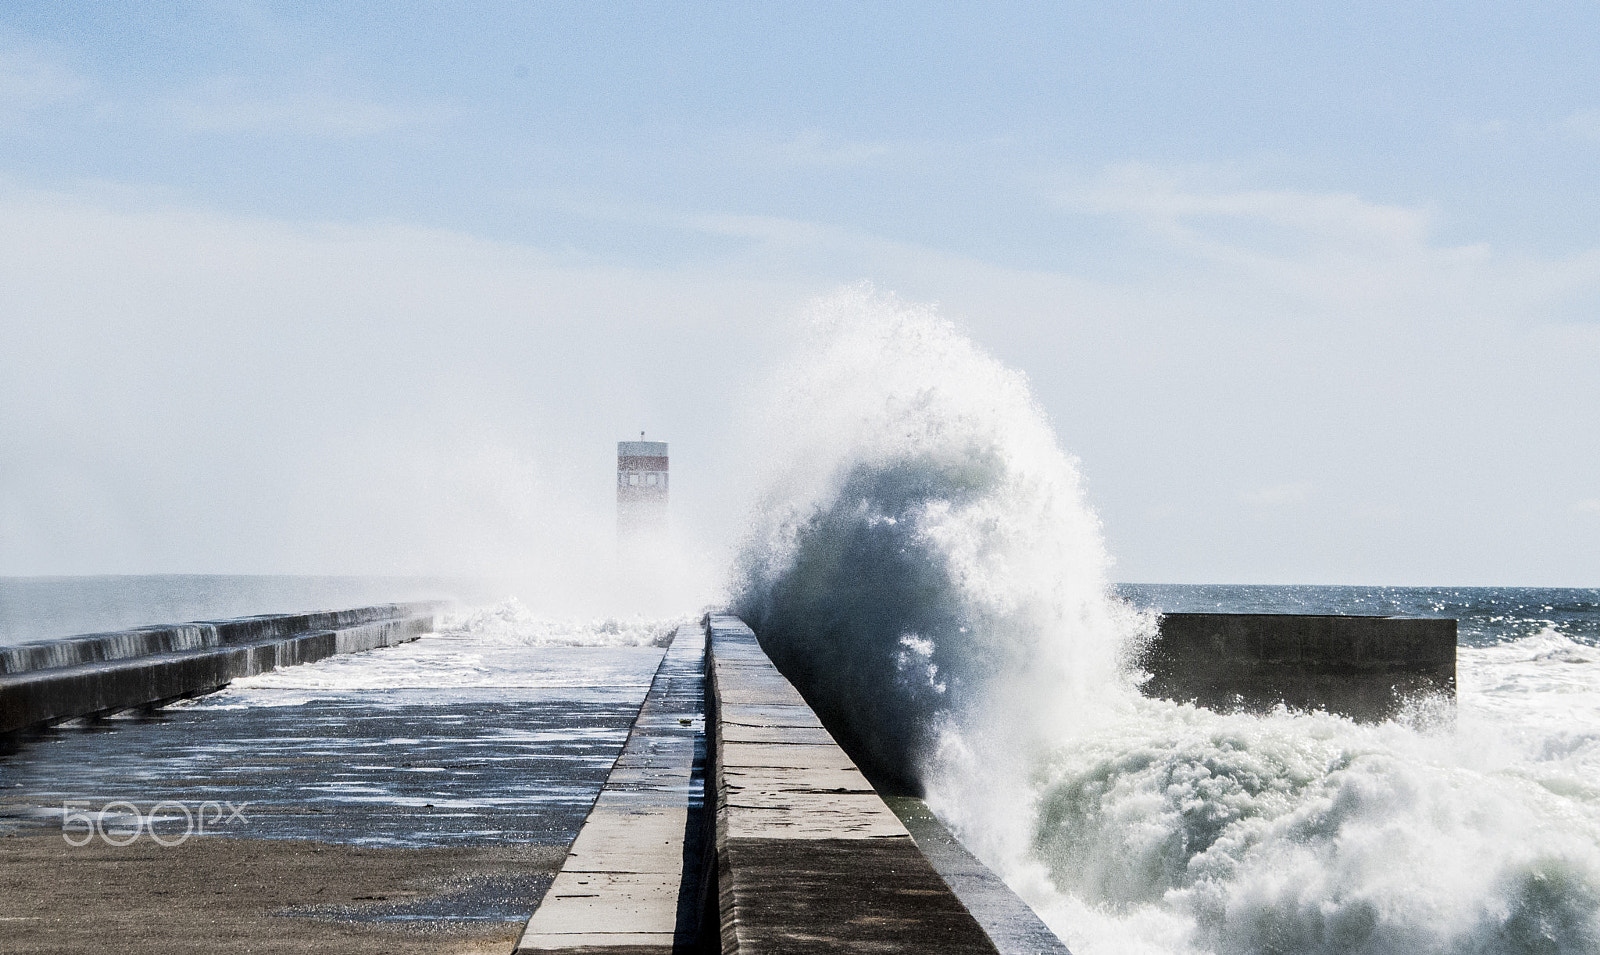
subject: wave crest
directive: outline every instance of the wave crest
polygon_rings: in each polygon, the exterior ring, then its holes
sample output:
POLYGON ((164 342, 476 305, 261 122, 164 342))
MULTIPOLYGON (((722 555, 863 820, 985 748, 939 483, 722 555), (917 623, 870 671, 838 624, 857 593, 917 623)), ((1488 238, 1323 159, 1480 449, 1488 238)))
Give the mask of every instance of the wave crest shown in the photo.
POLYGON ((935 314, 858 287, 821 303, 790 373, 777 382, 763 437, 772 492, 758 509, 738 562, 733 601, 772 657, 876 781, 927 795, 930 806, 1081 953, 1600 953, 1600 713, 1593 677, 1594 648, 1552 633, 1460 652, 1460 717, 1365 726, 1325 713, 1223 714, 1140 696, 1126 662, 1155 623, 1109 595, 1106 554, 1074 462, 1062 451, 1021 375, 1000 365, 935 314))
POLYGON ((572 618, 541 617, 529 610, 516 597, 510 597, 496 605, 470 609, 446 618, 440 626, 440 633, 472 638, 476 642, 486 645, 542 647, 606 647, 667 646, 676 627, 689 619, 666 621, 642 617, 572 618))
POLYGON ((777 390, 766 433, 783 437, 772 455, 774 493, 764 502, 742 552, 733 606, 759 634, 764 647, 870 773, 896 788, 919 792, 950 728, 995 717, 997 699, 1011 699, 1030 726, 1074 685, 1104 683, 1119 669, 1128 639, 1150 623, 1110 596, 1098 519, 1085 504, 1076 463, 1061 451, 1023 376, 995 361, 933 312, 859 286, 815 307, 809 340, 777 390))

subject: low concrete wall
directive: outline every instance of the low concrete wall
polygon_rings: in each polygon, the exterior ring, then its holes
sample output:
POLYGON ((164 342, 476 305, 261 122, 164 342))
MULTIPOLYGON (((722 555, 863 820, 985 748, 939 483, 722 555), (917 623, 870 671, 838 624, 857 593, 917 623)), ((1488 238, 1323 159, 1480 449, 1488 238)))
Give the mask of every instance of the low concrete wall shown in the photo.
POLYGON ((161 704, 219 689, 234 679, 347 652, 357 652, 407 641, 433 630, 442 603, 386 604, 326 613, 272 615, 148 628, 51 640, 0 648, 0 735, 12 734, 63 720, 161 704))
POLYGON ((345 610, 296 614, 263 615, 222 620, 142 627, 121 631, 73 636, 0 647, 0 675, 43 669, 134 658, 156 654, 253 643, 316 631, 343 631, 363 624, 388 622, 402 617, 434 613, 441 605, 427 602, 375 605, 345 610))
POLYGON ((715 880, 722 953, 726 955, 860 951, 883 953, 997 953, 995 945, 916 845, 908 831, 833 739, 791 684, 771 664, 748 627, 735 616, 708 617, 709 729, 715 791, 715 880))
POLYGON ((1173 613, 1162 616, 1159 635, 1144 656, 1141 666, 1153 676, 1143 689, 1149 695, 1184 701, 1219 710, 1265 710, 1282 703, 1297 709, 1324 709, 1369 722, 1392 717, 1410 700, 1427 695, 1455 696, 1456 620, 1450 619, 1328 615, 1173 613))

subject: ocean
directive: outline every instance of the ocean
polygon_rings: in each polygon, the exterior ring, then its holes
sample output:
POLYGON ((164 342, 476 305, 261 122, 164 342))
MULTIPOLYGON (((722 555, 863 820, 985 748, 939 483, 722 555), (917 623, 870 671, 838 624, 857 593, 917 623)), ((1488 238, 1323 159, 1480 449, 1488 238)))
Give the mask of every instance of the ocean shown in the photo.
POLYGON ((411 600, 450 600, 478 604, 505 595, 494 582, 469 578, 283 575, 160 574, 133 575, 0 577, 0 646, 85 633, 107 632, 144 626, 262 614, 299 612, 411 600))

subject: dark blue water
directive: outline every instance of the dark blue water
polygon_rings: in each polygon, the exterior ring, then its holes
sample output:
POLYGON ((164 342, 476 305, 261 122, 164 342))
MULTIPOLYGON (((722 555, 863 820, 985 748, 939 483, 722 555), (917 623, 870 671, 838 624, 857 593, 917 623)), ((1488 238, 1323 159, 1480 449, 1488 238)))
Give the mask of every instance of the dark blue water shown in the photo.
POLYGON ((0 645, 143 626, 273 613, 288 613, 340 609, 384 602, 442 599, 474 604, 491 602, 506 597, 492 582, 460 578, 324 576, 202 575, 111 575, 95 576, 0 577, 0 645))
POLYGON ((1115 590, 1140 608, 1169 612, 1220 612, 1362 614, 1457 618, 1459 641, 1462 646, 1488 646, 1552 630, 1582 644, 1600 645, 1600 588, 1430 587, 1136 584, 1118 584, 1115 590))

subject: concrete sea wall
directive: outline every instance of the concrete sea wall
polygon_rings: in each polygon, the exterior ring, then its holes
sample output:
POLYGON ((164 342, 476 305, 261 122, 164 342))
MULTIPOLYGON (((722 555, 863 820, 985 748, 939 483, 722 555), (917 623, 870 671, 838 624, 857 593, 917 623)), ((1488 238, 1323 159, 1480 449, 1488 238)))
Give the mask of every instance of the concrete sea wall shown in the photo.
POLYGON ((714 751, 716 879, 721 945, 723 953, 805 953, 834 951, 996 953, 994 944, 913 841, 909 831, 838 745, 799 694, 766 657, 749 628, 735 617, 714 616, 709 619, 709 675, 714 712, 708 717, 714 751))
POLYGON ((237 678, 332 656, 405 642, 433 630, 442 603, 384 604, 333 612, 271 615, 154 627, 49 640, 0 648, 0 736, 14 734, 69 719, 104 715, 133 708, 150 707, 216 690, 237 678))
POLYGON ((1170 613, 1162 616, 1159 633, 1141 662, 1152 676, 1143 689, 1147 694, 1222 710, 1265 710, 1282 703, 1297 709, 1323 709, 1369 722, 1391 718, 1410 700, 1425 696, 1455 696, 1457 623, 1454 619, 1285 614, 1170 613))
POLYGON ((736 617, 712 615, 700 626, 679 628, 614 769, 558 875, 517 943, 517 955, 548 952, 660 955, 689 952, 762 955, 838 952, 1068 955, 1067 950, 1003 883, 961 847, 917 798, 882 799, 798 693, 767 659, 749 628, 736 617))

